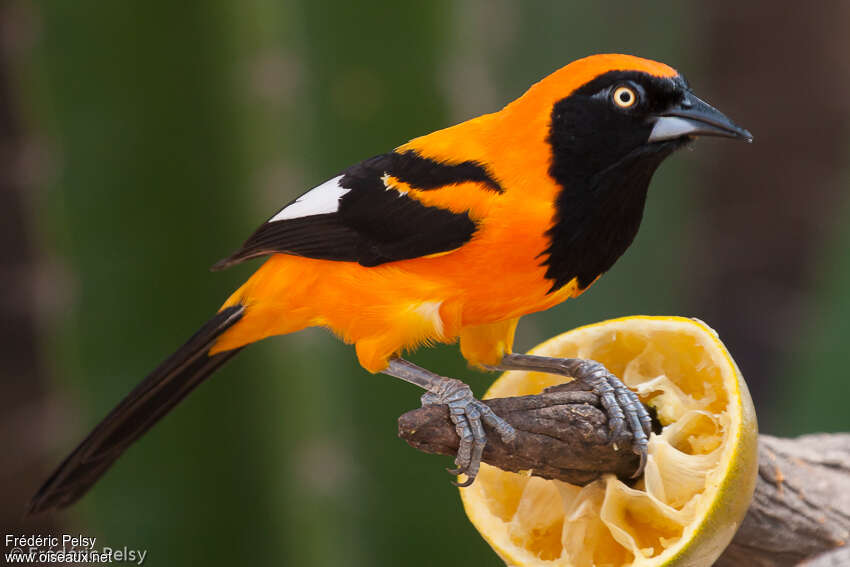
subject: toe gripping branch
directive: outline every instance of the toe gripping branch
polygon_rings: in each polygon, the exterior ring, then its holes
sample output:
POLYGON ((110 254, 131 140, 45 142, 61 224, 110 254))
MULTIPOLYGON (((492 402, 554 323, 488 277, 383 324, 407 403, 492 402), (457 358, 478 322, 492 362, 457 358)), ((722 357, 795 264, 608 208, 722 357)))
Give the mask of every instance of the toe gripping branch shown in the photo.
POLYGON ((487 438, 482 422, 490 426, 505 443, 511 443, 517 434, 514 428, 490 409, 487 405, 475 399, 469 386, 458 380, 440 376, 400 358, 394 358, 389 361, 389 365, 384 373, 419 386, 427 391, 421 398, 423 406, 444 405, 448 407, 450 417, 459 440, 455 460, 456 468, 447 470, 454 475, 466 474, 467 480, 461 483, 454 481, 457 486, 468 486, 474 481, 479 469, 487 438))
POLYGON ((496 370, 517 370, 546 372, 571 377, 598 396, 607 416, 611 439, 614 449, 630 444, 632 450, 640 459, 639 466, 631 478, 637 478, 642 474, 646 464, 648 448, 648 438, 652 431, 652 418, 636 394, 599 362, 585 359, 555 358, 521 354, 507 354, 496 370))
MULTIPOLYGON (((626 481, 639 466, 639 457, 632 452, 615 449, 611 439, 607 415, 598 395, 588 390, 586 385, 573 381, 551 387, 536 395, 489 399, 482 402, 512 426, 517 434, 513 443, 505 443, 496 435, 490 435, 482 456, 483 461, 504 470, 564 481, 576 485, 586 485, 608 472, 626 481)), ((447 405, 431 405, 407 412, 398 419, 399 436, 416 449, 427 453, 454 456, 458 453, 459 439, 447 405)))
POLYGON ((491 408, 479 400, 475 399, 468 385, 456 379, 444 378, 433 390, 422 395, 421 400, 423 407, 438 405, 447 405, 449 412, 449 417, 454 425, 459 441, 455 460, 456 468, 446 470, 454 476, 464 474, 468 477, 464 482, 452 481, 457 486, 469 486, 477 475, 484 450, 487 443, 487 437, 482 422, 487 424, 497 433, 504 443, 511 443, 517 435, 515 429, 503 419, 496 415, 491 408))
POLYGON ((511 354, 504 357, 501 364, 490 370, 520 370, 546 372, 575 378, 572 382, 550 389, 538 396, 482 401, 475 399, 469 387, 459 380, 439 376, 400 358, 392 359, 385 373, 417 385, 427 391, 421 398, 424 408, 440 410, 437 406, 445 406, 455 434, 449 442, 442 436, 439 441, 421 437, 420 432, 437 430, 420 427, 423 416, 439 421, 439 413, 409 413, 402 417, 414 415, 413 421, 400 422, 400 435, 415 447, 428 452, 455 454, 455 468, 448 471, 455 476, 465 474, 467 478, 457 486, 469 486, 475 480, 482 459, 507 470, 531 470, 536 475, 583 484, 607 471, 622 476, 623 470, 633 471, 632 478, 640 477, 646 464, 649 436, 652 430, 652 419, 638 397, 600 363, 590 360, 552 358, 528 355, 511 354), (576 437, 579 457, 585 448, 604 447, 612 453, 589 469, 580 461, 568 456, 577 446, 569 436, 576 437), (592 400, 602 407, 602 415, 594 408, 575 408, 564 405, 565 397, 589 392, 592 400), (602 438, 590 434, 596 430, 588 412, 593 409, 606 425, 602 438), (489 426, 501 440, 501 444, 488 440, 484 425, 489 426), (619 449, 629 445, 633 451, 625 453, 619 449), (501 411, 499 402, 508 402, 501 411), (539 449, 549 446, 549 453, 539 449))

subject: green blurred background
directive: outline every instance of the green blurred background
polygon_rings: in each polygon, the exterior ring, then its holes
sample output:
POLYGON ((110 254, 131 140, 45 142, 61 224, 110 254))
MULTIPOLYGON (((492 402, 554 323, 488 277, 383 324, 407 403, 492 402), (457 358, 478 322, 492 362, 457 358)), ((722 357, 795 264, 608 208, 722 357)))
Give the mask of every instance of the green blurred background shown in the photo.
MULTIPOLYGON (((257 264, 211 275, 206 268, 233 250, 257 225, 291 199, 359 160, 388 150, 412 137, 499 108, 541 77, 581 55, 615 50, 660 59, 682 70, 696 91, 756 134, 753 146, 708 140, 668 161, 655 176, 641 233, 627 255, 583 298, 522 320, 517 341, 520 350, 580 324, 628 314, 678 314, 703 318, 720 332, 751 384, 763 431, 785 435, 850 428, 846 337, 850 336, 850 103, 850 72, 846 64, 850 3, 772 3, 770 11, 733 2, 640 4, 470 0, 454 2, 211 0, 205 2, 127 1, 26 2, 13 0, 0 3, 2 50, 0 93, 0 265, 3 271, 0 396, 0 520, 5 534, 80 532, 106 545, 149 549, 148 565, 497 565, 499 561, 468 523, 443 468, 451 459, 418 454, 396 438, 395 419, 418 404, 419 390, 386 377, 369 375, 359 368, 352 349, 319 330, 268 340, 234 360, 128 452, 80 504, 61 514, 20 520, 25 503, 52 467, 140 379, 202 323, 257 264)), ((454 346, 420 351, 413 360, 439 372, 466 379, 480 395, 493 377, 467 370, 454 346)))

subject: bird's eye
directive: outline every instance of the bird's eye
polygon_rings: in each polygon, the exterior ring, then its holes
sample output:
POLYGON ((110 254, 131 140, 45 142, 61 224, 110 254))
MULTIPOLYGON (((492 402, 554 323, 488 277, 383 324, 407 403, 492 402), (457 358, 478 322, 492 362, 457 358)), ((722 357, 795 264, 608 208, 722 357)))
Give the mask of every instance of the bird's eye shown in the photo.
POLYGON ((634 89, 626 86, 618 86, 613 92, 612 96, 614 104, 620 108, 625 109, 632 107, 637 102, 637 95, 634 89))

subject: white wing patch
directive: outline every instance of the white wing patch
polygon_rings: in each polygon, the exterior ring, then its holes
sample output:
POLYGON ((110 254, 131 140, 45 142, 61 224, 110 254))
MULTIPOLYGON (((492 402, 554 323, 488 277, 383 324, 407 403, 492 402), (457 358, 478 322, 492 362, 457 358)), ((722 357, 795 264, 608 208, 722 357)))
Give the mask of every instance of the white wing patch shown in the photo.
POLYGON ((339 199, 351 190, 338 184, 344 175, 340 175, 310 190, 272 217, 268 222, 273 222, 335 212, 339 209, 339 199))

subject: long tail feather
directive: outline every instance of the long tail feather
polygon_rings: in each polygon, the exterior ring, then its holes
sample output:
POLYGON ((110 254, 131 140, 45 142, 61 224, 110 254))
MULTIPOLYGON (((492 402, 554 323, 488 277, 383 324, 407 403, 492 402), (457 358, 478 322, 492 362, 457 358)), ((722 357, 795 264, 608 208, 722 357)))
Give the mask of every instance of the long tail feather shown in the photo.
POLYGON ((240 320, 244 312, 244 306, 238 305, 221 310, 178 350, 151 373, 114 408, 58 467, 32 498, 29 509, 30 514, 68 506, 84 495, 127 448, 173 408, 189 393, 241 349, 230 350, 209 356, 207 352, 217 337, 240 320))

